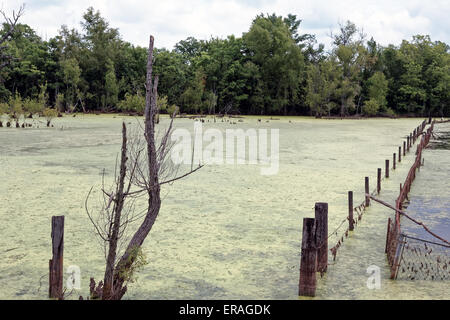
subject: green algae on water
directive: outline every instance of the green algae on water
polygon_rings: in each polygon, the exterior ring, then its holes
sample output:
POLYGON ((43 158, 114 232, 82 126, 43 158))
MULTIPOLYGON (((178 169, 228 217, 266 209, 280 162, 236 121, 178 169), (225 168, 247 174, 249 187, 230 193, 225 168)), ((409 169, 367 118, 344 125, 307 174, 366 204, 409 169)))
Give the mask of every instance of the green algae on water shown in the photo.
MULTIPOLYGON (((364 176, 370 176, 371 190, 375 186, 377 167, 384 168, 384 159, 389 159, 409 133, 421 123, 422 119, 323 120, 295 117, 258 121, 258 117, 246 117, 236 124, 221 121, 204 123, 205 128, 276 128, 280 130, 280 170, 276 176, 261 176, 259 167, 254 165, 209 165, 190 176, 162 189, 163 202, 160 215, 142 248, 149 262, 138 275, 138 281, 130 286, 126 299, 297 299, 302 221, 304 217, 314 217, 314 202, 329 202, 329 230, 334 230, 347 215, 347 191, 354 191, 355 204, 363 200, 364 176)), ((120 150, 120 127, 123 120, 132 127, 137 118, 108 115, 79 117, 54 119, 55 128, 24 129, 0 128, 0 214, 1 220, 0 299, 47 299, 48 260, 51 254, 50 221, 52 215, 65 215, 64 266, 77 265, 81 270, 81 295, 87 296, 90 277, 101 278, 104 271, 104 253, 85 212, 84 202, 90 187, 99 187, 104 168, 108 180, 113 177, 116 158, 120 150)), ((382 206, 373 204, 338 253, 336 262, 331 261, 326 275, 318 280, 317 299, 450 299, 448 283, 439 282, 391 281, 384 251, 387 220, 393 213, 382 206), (373 264, 381 269, 381 290, 367 289, 367 268, 373 264)), ((413 185, 411 196, 422 187, 422 179, 436 179, 432 185, 436 188, 445 178, 448 183, 450 158, 430 149, 424 152, 425 164, 413 185), (427 174, 435 165, 442 175, 427 174)), ((399 183, 403 182, 414 158, 412 151, 402 161, 382 186, 380 198, 393 204, 398 194, 399 183)), ((176 119, 173 125, 193 130, 193 119, 176 119)), ((429 206, 445 207, 449 204, 430 201, 429 206)), ((169 120, 165 117, 158 126, 167 126, 169 120)), ((337 241, 337 237, 330 237, 330 247, 337 241)))

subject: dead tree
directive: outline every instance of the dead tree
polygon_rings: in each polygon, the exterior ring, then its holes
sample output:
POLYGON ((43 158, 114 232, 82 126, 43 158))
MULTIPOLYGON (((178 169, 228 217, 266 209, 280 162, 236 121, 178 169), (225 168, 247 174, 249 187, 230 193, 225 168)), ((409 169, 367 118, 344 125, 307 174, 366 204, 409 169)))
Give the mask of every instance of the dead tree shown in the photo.
POLYGON ((159 213, 161 205, 160 189, 161 185, 171 183, 184 177, 200 169, 201 165, 181 175, 177 175, 178 170, 171 162, 169 154, 171 148, 170 137, 172 131, 173 117, 168 128, 163 134, 157 148, 155 141, 155 118, 157 114, 157 93, 158 77, 152 78, 154 37, 150 35, 147 69, 145 118, 142 133, 129 140, 127 136, 127 129, 125 124, 122 125, 122 145, 119 169, 111 189, 106 190, 104 183, 102 188, 103 200, 102 208, 96 219, 88 207, 89 193, 85 204, 87 213, 96 231, 104 245, 106 262, 104 278, 96 285, 95 280, 91 279, 90 290, 92 299, 115 300, 121 299, 127 290, 127 285, 135 272, 141 264, 141 246, 151 230, 159 213), (146 196, 145 210, 140 211, 136 210, 136 199, 146 196), (141 223, 128 239, 127 236, 134 221, 141 223))
POLYGON ((14 57, 4 52, 7 48, 7 42, 10 38, 14 32, 18 22, 19 18, 23 15, 24 11, 24 5, 22 5, 17 12, 14 10, 10 19, 3 10, 0 10, 0 13, 3 17, 5 21, 4 23, 7 27, 5 34, 0 38, 0 70, 7 66, 14 58, 14 57))

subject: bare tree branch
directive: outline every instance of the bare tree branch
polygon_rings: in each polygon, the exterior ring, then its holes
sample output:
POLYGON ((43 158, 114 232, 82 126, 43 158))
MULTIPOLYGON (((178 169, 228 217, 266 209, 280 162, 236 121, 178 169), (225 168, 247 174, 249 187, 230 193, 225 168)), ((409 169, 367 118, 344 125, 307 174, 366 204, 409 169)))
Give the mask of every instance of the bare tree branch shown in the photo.
POLYGON ((128 140, 126 126, 123 122, 122 131, 122 144, 120 164, 116 164, 116 169, 112 188, 105 188, 103 175, 101 192, 103 199, 102 207, 99 213, 98 221, 95 221, 87 206, 91 189, 85 203, 87 214, 97 233, 103 241, 105 250, 107 253, 104 279, 96 286, 95 280, 91 278, 90 290, 92 298, 108 300, 120 300, 127 291, 127 284, 130 280, 138 259, 138 253, 144 241, 151 230, 159 213, 161 205, 160 189, 162 184, 170 184, 191 174, 203 167, 201 164, 196 168, 178 176, 178 167, 174 166, 169 156, 172 145, 170 137, 173 126, 173 118, 159 140, 158 148, 156 146, 155 129, 157 113, 157 95, 158 77, 152 78, 153 60, 153 47, 154 39, 151 35, 149 47, 147 66, 145 118, 143 127, 138 123, 141 130, 132 138, 128 140), (142 221, 129 238, 127 231, 132 223, 142 221), (143 195, 147 197, 146 207, 141 210, 137 208, 142 204, 136 200, 143 195))
POLYGON ((7 45, 3 45, 10 39, 16 28, 19 19, 24 13, 25 8, 25 4, 20 6, 18 11, 12 11, 12 17, 8 17, 4 11, 0 9, 0 13, 3 17, 5 22, 4 22, 8 27, 8 28, 4 35, 0 39, 0 61, 2 61, 0 64, 0 70, 6 66, 15 58, 2 52, 7 48, 7 45))

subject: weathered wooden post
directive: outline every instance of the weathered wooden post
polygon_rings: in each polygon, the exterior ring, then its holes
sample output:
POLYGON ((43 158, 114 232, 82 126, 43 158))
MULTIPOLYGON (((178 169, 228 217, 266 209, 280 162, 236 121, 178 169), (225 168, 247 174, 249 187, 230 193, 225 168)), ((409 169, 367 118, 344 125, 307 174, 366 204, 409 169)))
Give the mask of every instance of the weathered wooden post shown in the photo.
POLYGON ((393 153, 393 170, 397 169, 396 168, 396 153, 393 153))
POLYGON ((403 156, 406 156, 406 141, 403 141, 403 156))
POLYGON ((400 164, 401 160, 401 146, 399 146, 398 149, 398 161, 400 164))
POLYGON ((391 218, 389 216, 388 220, 387 233, 386 238, 385 253, 387 253, 389 241, 390 229, 391 222, 391 218))
POLYGON ((393 267, 391 270, 391 275, 390 279, 396 279, 399 265, 399 261, 401 253, 404 243, 404 238, 403 234, 399 234, 397 239, 396 246, 397 246, 393 263, 393 267))
POLYGON ((63 283, 63 253, 64 247, 63 243, 64 235, 64 216, 52 216, 52 229, 51 233, 52 243, 52 258, 49 262, 49 298, 59 299, 63 299, 63 293, 62 289, 63 283))
POLYGON ((353 191, 349 191, 348 194, 348 205, 349 217, 348 215, 349 223, 349 231, 353 231, 354 229, 354 224, 353 213, 354 209, 353 204, 353 191))
POLYGON ((317 271, 322 273, 327 271, 328 257, 328 203, 316 203, 315 206, 316 240, 317 256, 317 271))
POLYGON ((407 136, 407 150, 409 153, 410 145, 410 136, 407 136))
POLYGON ((369 188, 369 177, 365 177, 365 205, 367 208, 370 204, 370 197, 367 195, 370 193, 369 188))
POLYGON ((303 218, 303 225, 302 244, 301 253, 300 272, 299 287, 299 296, 307 296, 314 297, 316 289, 316 269, 317 251, 315 245, 315 218, 303 218))
MULTIPOLYGON (((381 176, 382 170, 383 169, 379 168, 377 170, 377 193, 379 194, 381 190, 381 176)), ((366 192, 367 194, 367 191, 366 192)))
POLYGON ((385 161, 385 178, 389 178, 389 169, 390 169, 389 165, 389 161, 387 158, 385 161))

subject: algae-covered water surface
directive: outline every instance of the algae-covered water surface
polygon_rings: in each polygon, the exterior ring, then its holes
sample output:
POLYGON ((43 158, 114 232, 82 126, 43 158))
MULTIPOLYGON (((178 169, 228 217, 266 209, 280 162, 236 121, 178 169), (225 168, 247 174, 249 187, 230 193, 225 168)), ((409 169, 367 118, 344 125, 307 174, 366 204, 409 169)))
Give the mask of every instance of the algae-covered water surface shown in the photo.
MULTIPOLYGON (((423 119, 320 120, 305 118, 282 118, 275 120, 248 117, 235 124, 227 122, 204 122, 204 128, 279 129, 279 172, 274 175, 261 175, 259 165, 207 165, 188 177, 162 188, 163 203, 159 216, 143 247, 149 263, 137 274, 137 281, 130 286, 125 298, 130 299, 297 299, 302 227, 303 217, 314 217, 314 202, 329 202, 329 231, 334 230, 347 216, 347 191, 354 190, 355 204, 363 201, 364 177, 370 176, 372 190, 375 186, 377 168, 384 168, 384 159, 390 159, 407 136, 423 119)), ((84 203, 90 188, 99 189, 104 171, 108 180, 113 179, 116 160, 120 150, 122 120, 134 127, 139 119, 115 115, 87 116, 56 118, 54 128, 0 128, 0 299, 47 299, 48 290, 48 261, 51 257, 51 216, 65 215, 64 266, 77 265, 81 271, 81 289, 74 297, 89 294, 89 277, 102 278, 105 264, 103 249, 85 212, 84 203)), ((335 262, 330 255, 328 271, 318 282, 316 299, 450 299, 449 282, 435 281, 394 281, 389 279, 389 267, 384 253, 387 219, 393 216, 392 210, 373 203, 339 251, 335 262), (381 289, 369 289, 367 268, 374 265, 381 269, 381 289)), ((428 148, 424 153, 425 165, 419 173, 411 191, 409 213, 416 214, 442 234, 449 234, 449 212, 450 150, 428 148)), ((411 151, 383 183, 380 198, 392 205, 415 157, 411 151)), ((194 121, 189 119, 176 119, 173 126, 193 131, 194 121)), ((168 125, 168 119, 164 117, 158 126, 162 129, 168 125)), ((339 239, 333 236, 328 240, 331 248, 339 239)), ((448 124, 442 124, 441 130, 450 130, 448 124)))

